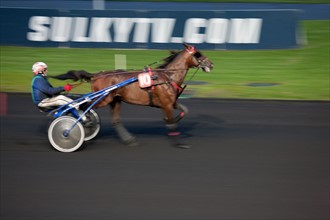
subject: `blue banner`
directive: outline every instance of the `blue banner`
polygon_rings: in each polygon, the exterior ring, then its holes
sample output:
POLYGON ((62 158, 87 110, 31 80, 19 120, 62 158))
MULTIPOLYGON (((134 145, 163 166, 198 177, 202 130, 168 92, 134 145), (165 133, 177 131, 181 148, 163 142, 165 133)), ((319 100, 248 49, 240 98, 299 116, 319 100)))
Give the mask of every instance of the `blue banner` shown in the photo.
POLYGON ((276 49, 293 48, 299 46, 298 25, 298 11, 294 10, 226 11, 153 11, 109 10, 46 10, 1 8, 1 45, 15 45, 39 47, 71 47, 94 48, 118 48, 159 49, 181 49, 183 42, 195 45, 200 49, 276 49))

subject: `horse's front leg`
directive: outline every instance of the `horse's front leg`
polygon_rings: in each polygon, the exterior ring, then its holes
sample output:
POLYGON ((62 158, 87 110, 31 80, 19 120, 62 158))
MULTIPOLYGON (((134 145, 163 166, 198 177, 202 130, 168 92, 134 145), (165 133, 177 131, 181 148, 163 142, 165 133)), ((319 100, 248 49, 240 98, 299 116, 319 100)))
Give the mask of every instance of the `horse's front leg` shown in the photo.
POLYGON ((181 134, 178 129, 178 125, 176 120, 173 116, 174 109, 173 106, 168 106, 164 108, 163 108, 165 115, 166 126, 168 130, 168 136, 172 144, 176 147, 180 148, 189 149, 190 147, 190 146, 182 142, 181 134))
POLYGON ((174 108, 180 110, 180 113, 174 118, 174 122, 178 123, 176 122, 178 122, 185 117, 185 116, 188 112, 188 108, 182 104, 178 102, 176 102, 174 106, 174 108))
POLYGON ((120 118, 120 114, 121 104, 119 101, 113 101, 110 105, 112 109, 112 113, 111 111, 112 117, 112 123, 113 127, 116 131, 119 137, 123 142, 129 146, 137 146, 138 144, 135 137, 125 128, 121 122, 120 118))

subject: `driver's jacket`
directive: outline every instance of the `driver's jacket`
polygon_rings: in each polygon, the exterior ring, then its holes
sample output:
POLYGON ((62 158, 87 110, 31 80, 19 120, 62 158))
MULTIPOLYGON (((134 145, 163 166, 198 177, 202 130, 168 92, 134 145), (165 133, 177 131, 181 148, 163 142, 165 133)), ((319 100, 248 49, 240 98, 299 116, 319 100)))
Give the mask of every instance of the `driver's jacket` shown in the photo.
POLYGON ((31 95, 32 93, 32 99, 34 103, 34 104, 38 105, 43 99, 52 97, 55 95, 59 94, 59 93, 64 91, 64 87, 63 86, 54 88, 48 81, 46 77, 44 77, 41 75, 35 75, 33 79, 32 80, 31 86, 32 88, 31 95))

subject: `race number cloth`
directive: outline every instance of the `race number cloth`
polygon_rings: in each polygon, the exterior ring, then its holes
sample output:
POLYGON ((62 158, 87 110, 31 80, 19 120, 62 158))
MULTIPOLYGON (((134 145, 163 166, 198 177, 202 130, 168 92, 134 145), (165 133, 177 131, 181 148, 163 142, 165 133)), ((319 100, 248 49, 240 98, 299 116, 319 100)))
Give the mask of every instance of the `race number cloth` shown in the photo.
POLYGON ((147 88, 152 86, 153 84, 153 80, 151 79, 152 73, 152 72, 151 68, 147 68, 147 71, 149 72, 145 72, 138 75, 139 86, 142 88, 147 88))

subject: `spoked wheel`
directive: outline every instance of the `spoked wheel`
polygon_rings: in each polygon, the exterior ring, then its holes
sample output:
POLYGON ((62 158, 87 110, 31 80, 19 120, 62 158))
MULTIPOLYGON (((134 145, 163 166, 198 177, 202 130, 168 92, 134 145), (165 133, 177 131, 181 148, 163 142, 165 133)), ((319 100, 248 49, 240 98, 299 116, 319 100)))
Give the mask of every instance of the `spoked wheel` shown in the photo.
POLYGON ((48 137, 51 144, 56 150, 63 152, 71 152, 75 151, 83 144, 85 136, 85 133, 84 128, 80 122, 78 122, 72 129, 72 126, 76 123, 76 119, 74 117, 68 116, 63 116, 56 118, 50 125, 48 131, 48 137))
POLYGON ((100 129, 100 120, 99 116, 95 110, 92 109, 86 113, 86 119, 82 122, 85 132, 85 136, 84 140, 87 141, 92 139, 99 133, 100 129))

